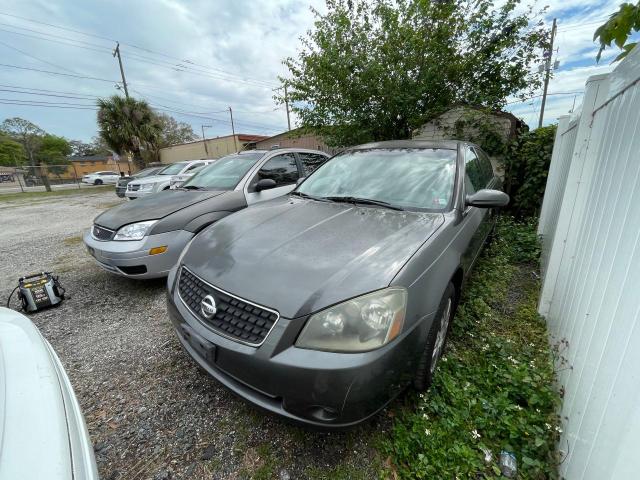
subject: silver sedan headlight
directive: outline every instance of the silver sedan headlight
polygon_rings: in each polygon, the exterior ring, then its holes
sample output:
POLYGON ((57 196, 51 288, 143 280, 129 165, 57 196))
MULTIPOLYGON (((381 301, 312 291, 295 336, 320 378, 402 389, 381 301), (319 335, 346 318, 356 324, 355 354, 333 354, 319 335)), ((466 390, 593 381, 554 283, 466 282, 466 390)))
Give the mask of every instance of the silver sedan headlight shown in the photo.
POLYGON ((156 184, 152 183, 147 183, 145 184, 141 184, 139 191, 149 192, 153 191, 156 184))
POLYGON ((129 224, 122 227, 117 231, 115 237, 114 235, 114 240, 125 241, 137 240, 141 240, 147 234, 150 229, 158 220, 150 220, 152 221, 147 221, 129 224))
POLYGON ((378 348, 393 340, 401 331, 404 323, 407 299, 407 290, 401 287, 389 287, 339 304, 312 315, 305 326, 296 343, 297 347, 319 350, 338 352, 357 352, 366 351, 378 348))

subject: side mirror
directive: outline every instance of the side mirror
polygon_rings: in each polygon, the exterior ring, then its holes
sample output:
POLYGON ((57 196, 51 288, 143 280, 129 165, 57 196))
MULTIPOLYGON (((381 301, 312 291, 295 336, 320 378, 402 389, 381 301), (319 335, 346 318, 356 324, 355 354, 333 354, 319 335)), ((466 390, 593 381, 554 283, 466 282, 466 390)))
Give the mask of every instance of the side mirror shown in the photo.
POLYGON ((258 192, 269 189, 275 188, 277 185, 274 179, 262 179, 258 181, 258 182, 255 186, 255 191, 258 192))
POLYGON ((300 185, 306 178, 307 177, 300 177, 296 182, 296 186, 300 185))
POLYGON ((482 208, 492 208, 505 206, 509 203, 510 199, 508 195, 502 191, 489 189, 482 189, 471 195, 466 196, 466 205, 482 208))

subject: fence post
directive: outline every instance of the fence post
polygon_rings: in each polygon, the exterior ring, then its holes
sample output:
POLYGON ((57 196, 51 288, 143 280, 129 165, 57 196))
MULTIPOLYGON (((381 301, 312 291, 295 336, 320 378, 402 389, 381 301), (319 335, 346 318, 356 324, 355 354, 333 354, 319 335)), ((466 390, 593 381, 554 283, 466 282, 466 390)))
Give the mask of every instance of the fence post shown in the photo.
MULTIPOLYGON (((605 101, 608 93, 608 74, 591 76, 587 81, 582 110, 578 126, 577 134, 562 201, 553 242, 550 246, 550 252, 539 301, 538 312, 544 317, 548 316, 560 274, 560 265, 567 261, 571 262, 571 253, 574 245, 576 233, 572 229, 583 212, 583 201, 589 186, 587 181, 594 166, 591 162, 585 162, 585 158, 591 142, 591 134, 592 112, 605 101)), ((592 143, 591 150, 596 147, 592 143)))
POLYGON ((14 168, 15 175, 19 185, 22 193, 24 193, 24 189, 21 181, 20 180, 20 175, 17 170, 18 170, 18 165, 16 164, 14 168))

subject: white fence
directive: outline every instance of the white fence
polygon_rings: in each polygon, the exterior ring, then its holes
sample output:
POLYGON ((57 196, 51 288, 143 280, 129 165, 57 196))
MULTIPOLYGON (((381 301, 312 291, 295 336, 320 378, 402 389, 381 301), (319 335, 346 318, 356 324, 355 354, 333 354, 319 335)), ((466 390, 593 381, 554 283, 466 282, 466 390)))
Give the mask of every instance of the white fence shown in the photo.
POLYGON ((562 412, 564 430, 559 447, 564 459, 560 466, 560 474, 567 479, 640 479, 640 48, 636 48, 611 74, 591 77, 587 82, 582 111, 573 117, 560 118, 539 226, 543 241, 542 269, 543 281, 539 311, 547 320, 552 344, 558 346, 558 381, 564 393, 562 412))

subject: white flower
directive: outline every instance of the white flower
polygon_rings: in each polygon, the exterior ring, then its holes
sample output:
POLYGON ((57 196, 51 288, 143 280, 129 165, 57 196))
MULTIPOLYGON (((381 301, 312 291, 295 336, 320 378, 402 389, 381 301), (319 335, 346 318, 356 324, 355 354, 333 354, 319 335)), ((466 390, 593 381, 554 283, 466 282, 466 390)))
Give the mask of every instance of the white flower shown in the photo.
POLYGON ((551 429, 551 425, 547 423, 545 423, 545 427, 549 430, 551 429))
POLYGON ((429 416, 425 413, 424 415, 423 413, 423 418, 427 420, 429 419, 429 416))
POLYGON ((481 437, 481 436, 478 432, 478 431, 474 429, 474 430, 471 431, 471 435, 473 439, 477 439, 481 437))
POLYGON ((516 409, 520 411, 524 410, 522 409, 524 408, 519 405, 516 405, 516 409))
POLYGON ((431 436, 431 431, 429 429, 425 429, 425 435, 429 436, 430 434, 431 436))
POLYGON ((558 426, 555 427, 555 428, 558 433, 562 433, 563 429, 558 426))

